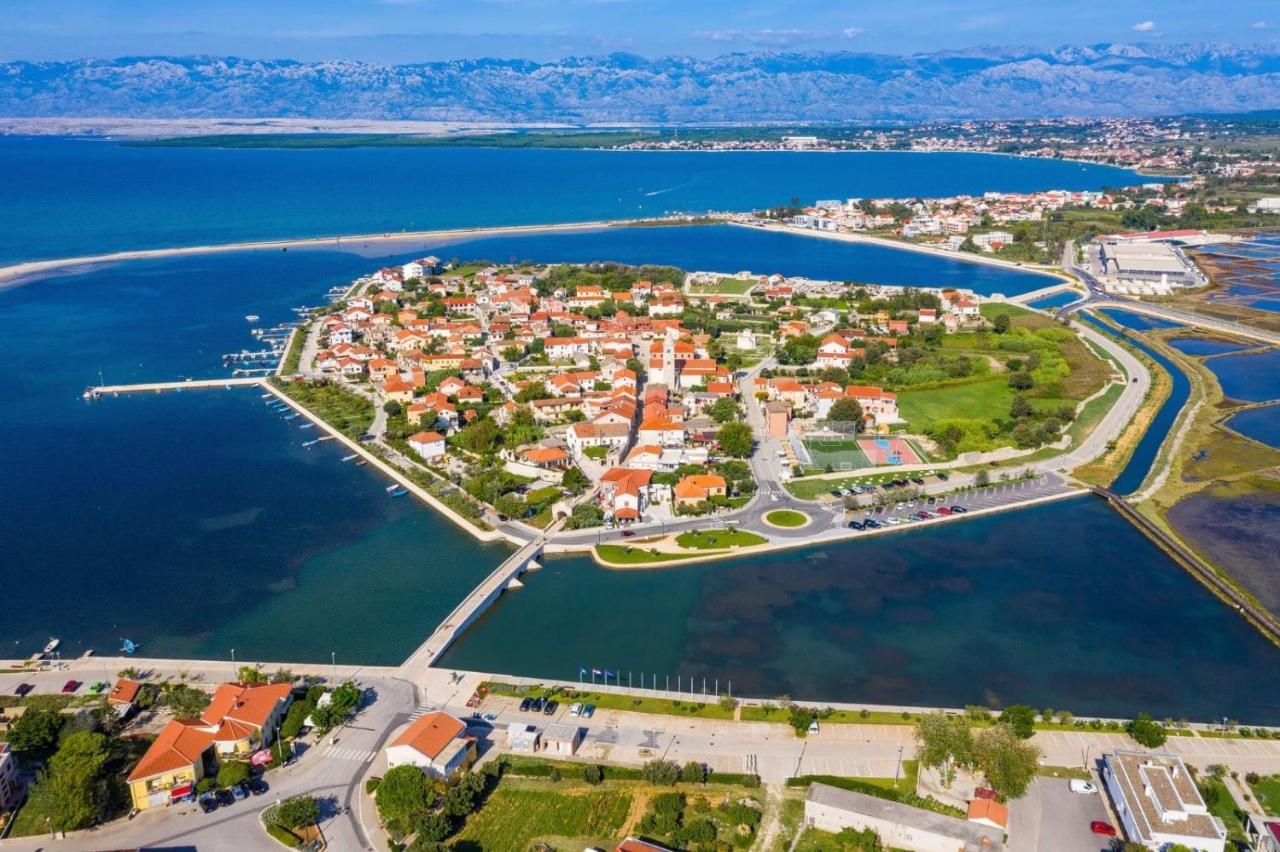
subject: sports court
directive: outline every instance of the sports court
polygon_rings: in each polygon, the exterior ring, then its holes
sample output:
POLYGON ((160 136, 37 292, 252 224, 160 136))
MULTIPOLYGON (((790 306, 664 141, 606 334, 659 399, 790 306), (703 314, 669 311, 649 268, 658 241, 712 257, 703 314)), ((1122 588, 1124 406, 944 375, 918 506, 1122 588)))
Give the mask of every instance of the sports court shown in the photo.
POLYGON ((831 436, 829 437, 810 437, 805 439, 804 443, 814 467, 825 470, 829 466, 834 470, 852 470, 872 466, 860 447, 857 439, 843 436, 831 436))
POLYGON ((892 437, 883 438, 859 438, 858 443, 862 452, 873 466, 919 464, 921 459, 909 442, 902 438, 892 437))

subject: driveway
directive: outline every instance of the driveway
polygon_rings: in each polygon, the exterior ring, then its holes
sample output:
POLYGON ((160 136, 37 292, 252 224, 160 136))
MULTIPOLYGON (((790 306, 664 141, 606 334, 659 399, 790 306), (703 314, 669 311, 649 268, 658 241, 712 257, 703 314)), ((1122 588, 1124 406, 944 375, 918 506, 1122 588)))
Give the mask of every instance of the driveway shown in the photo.
MULTIPOLYGON (((1067 779, 1042 777, 1035 780, 1026 796, 1011 803, 1009 809, 1009 843, 1005 846, 1011 852, 1090 852, 1109 849, 1108 838, 1091 833, 1090 823, 1098 819, 1116 824, 1107 812, 1102 799, 1103 793, 1088 795, 1070 793, 1067 779)), ((1100 781, 1095 776, 1094 783, 1101 789, 1100 781)))

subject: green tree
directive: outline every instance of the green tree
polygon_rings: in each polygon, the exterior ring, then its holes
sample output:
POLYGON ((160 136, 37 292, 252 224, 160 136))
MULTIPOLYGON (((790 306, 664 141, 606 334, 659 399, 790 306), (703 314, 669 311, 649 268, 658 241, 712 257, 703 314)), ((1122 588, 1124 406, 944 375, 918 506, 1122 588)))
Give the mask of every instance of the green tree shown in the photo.
MULTIPOLYGON (((540 382, 532 382, 519 389, 514 398, 517 403, 527 403, 535 400, 548 399, 551 395, 544 383, 540 382)), ((540 337, 537 342, 541 342, 540 337)))
POLYGON ((1164 727, 1158 723, 1148 714, 1143 713, 1125 726, 1126 732, 1138 743, 1149 748, 1157 748, 1163 745, 1167 739, 1167 733, 1164 727))
POLYGON ((708 412, 714 421, 718 423, 727 423, 739 419, 741 412, 739 407, 734 399, 727 397, 722 397, 712 404, 708 412))
POLYGON ((98 733, 78 732, 67 736, 49 762, 48 768, 40 774, 31 790, 27 807, 37 816, 44 815, 48 821, 42 824, 59 831, 69 831, 87 828, 101 820, 110 797, 104 771, 109 754, 106 736, 98 733))
POLYGON ((1011 726, 1006 724, 998 724, 980 732, 973 740, 974 763, 983 773, 992 787, 1006 799, 1015 799, 1023 796, 1036 774, 1041 753, 1037 747, 1021 739, 1011 726))
POLYGON ((385 402, 382 409, 386 414, 392 417, 398 416, 402 413, 403 409, 399 402, 393 400, 385 402))
POLYGON ((424 774, 417 767, 405 764, 390 769, 383 777, 376 791, 375 799, 378 812, 384 824, 406 833, 423 818, 434 803, 435 796, 424 774))
POLYGON ((1004 313, 996 315, 993 321, 993 329, 998 334, 1003 334, 1008 332, 1011 322, 1009 315, 1004 313))
POLYGON ((288 829, 294 830, 316 824, 320 817, 320 809, 318 801, 310 795, 298 795, 285 800, 278 805, 274 813, 276 823, 288 829))
POLYGON ((1010 373, 1007 384, 1016 390, 1023 391, 1031 389, 1034 385, 1034 378, 1030 372, 1024 370, 1010 373))
POLYGON ((916 754, 921 766, 932 768, 938 768, 944 783, 948 785, 954 781, 957 767, 967 767, 973 764, 973 739, 968 720, 961 716, 951 716, 941 712, 922 715, 916 722, 915 737, 920 746, 916 754))
POLYGON ((462 430, 459 436, 459 440, 463 447, 474 453, 485 454, 492 452, 496 447, 502 431, 493 420, 487 416, 478 419, 462 430))
POLYGON ((990 481, 990 473, 986 470, 979 470, 975 476, 975 484, 979 487, 985 487, 989 485, 990 481))
POLYGON ((588 764, 583 766, 582 771, 582 778, 584 782, 590 785, 599 785, 603 780, 603 770, 601 766, 594 764, 588 764))
POLYGON ((750 426, 742 422, 731 422, 721 427, 717 435, 717 439, 723 452, 741 458, 750 457, 753 447, 753 434, 750 426))
POLYGON ((237 679, 240 683, 251 684, 257 684, 266 682, 267 678, 261 668, 256 666, 245 665, 239 667, 237 671, 237 679))
POLYGON ((8 733, 8 743, 14 752, 24 756, 47 752, 55 746, 67 716, 53 710, 28 710, 14 722, 8 733))
POLYGON ((998 721, 1003 724, 1008 724, 1020 739, 1028 739, 1033 736, 1037 713, 1035 709, 1027 705, 1018 704, 1007 707, 1000 715, 998 721))
POLYGON ((838 400, 832 405, 827 417, 828 422, 854 423, 857 433, 865 430, 864 410, 858 401, 850 396, 838 400))
POLYGON ((682 768, 680 772, 680 781, 686 783, 693 783, 700 784, 705 783, 707 776, 706 768, 700 761, 689 760, 682 768))
POLYGON ((673 786, 680 777, 680 768, 675 762, 659 759, 653 759, 642 766, 642 776, 645 781, 656 786, 673 786))
POLYGON ((571 466, 564 471, 561 482, 562 487, 576 494, 580 493, 590 486, 590 481, 586 475, 576 466, 571 466))
POLYGON ((170 709, 175 718, 184 719, 198 718, 208 706, 210 699, 209 694, 201 690, 182 684, 178 684, 170 687, 164 694, 164 702, 170 709))
POLYGON ((820 342, 816 336, 810 335, 803 335, 789 338, 778 351, 776 356, 779 363, 789 365, 806 365, 815 362, 820 342))
POLYGON ((430 812, 419 822, 415 842, 410 848, 411 850, 418 846, 418 841, 428 844, 439 843, 444 840, 452 833, 453 827, 452 821, 446 814, 438 812, 430 812))
POLYGON ((249 764, 243 761, 226 760, 222 762, 218 769, 216 778, 218 786, 225 788, 230 787, 247 782, 252 774, 249 764))
POLYGON ((288 739, 296 738, 301 732, 307 717, 314 709, 314 705, 304 699, 296 701, 291 705, 281 725, 280 730, 281 737, 288 739))
POLYGON ((565 525, 566 529, 586 529, 601 525, 604 519, 603 511, 598 505, 589 502, 575 505, 565 525))

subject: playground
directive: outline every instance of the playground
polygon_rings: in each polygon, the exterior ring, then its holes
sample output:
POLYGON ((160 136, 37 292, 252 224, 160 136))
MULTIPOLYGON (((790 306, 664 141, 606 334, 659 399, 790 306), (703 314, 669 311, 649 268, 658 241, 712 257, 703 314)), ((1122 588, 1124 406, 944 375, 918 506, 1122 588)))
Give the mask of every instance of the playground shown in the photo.
POLYGON ((906 439, 897 437, 883 437, 881 438, 859 438, 858 443, 863 454, 873 466, 920 464, 922 460, 916 450, 906 439))

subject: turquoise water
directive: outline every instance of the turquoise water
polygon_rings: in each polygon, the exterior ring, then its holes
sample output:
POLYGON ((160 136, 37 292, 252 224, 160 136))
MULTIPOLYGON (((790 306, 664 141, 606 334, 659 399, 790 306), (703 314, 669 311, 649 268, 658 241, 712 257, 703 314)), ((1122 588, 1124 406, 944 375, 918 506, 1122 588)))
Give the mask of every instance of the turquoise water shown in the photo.
POLYGON ((1240 344, 1236 344, 1223 341, 1199 338, 1171 338, 1168 342, 1171 347, 1186 354, 1194 356, 1212 356, 1237 351, 1246 347, 1240 344))
POLYGON ((1249 409, 1239 412, 1228 421, 1227 425, 1235 431, 1280 450, 1280 404, 1249 409))
POLYGON ((1028 303, 1028 306, 1039 309, 1050 309, 1063 307, 1081 299, 1083 295, 1073 291, 1056 293, 1047 297, 1028 303))
POLYGON ((1207 365, 1219 379, 1224 396, 1241 401, 1252 402, 1280 399, 1280 351, 1270 350, 1260 354, 1227 355, 1207 361, 1207 365))
POLYGON ((1082 498, 946 526, 724 562, 637 571, 606 571, 585 558, 557 558, 491 609, 441 660, 445 667, 574 680, 580 666, 620 671, 634 683, 694 678, 744 696, 943 706, 1021 702, 1084 713, 1164 715, 1280 722, 1280 670, 1276 648, 1213 597, 1100 499, 1082 498))
POLYGON ((674 211, 745 210, 819 198, 939 196, 992 190, 1085 189, 1138 184, 1147 179, 1129 170, 1067 162, 971 154, 614 152, 577 150, 450 148, 378 148, 327 150, 132 148, 106 142, 66 139, 0 138, 0 264, 25 259, 87 255, 110 251, 291 237, 643 217, 674 211))

